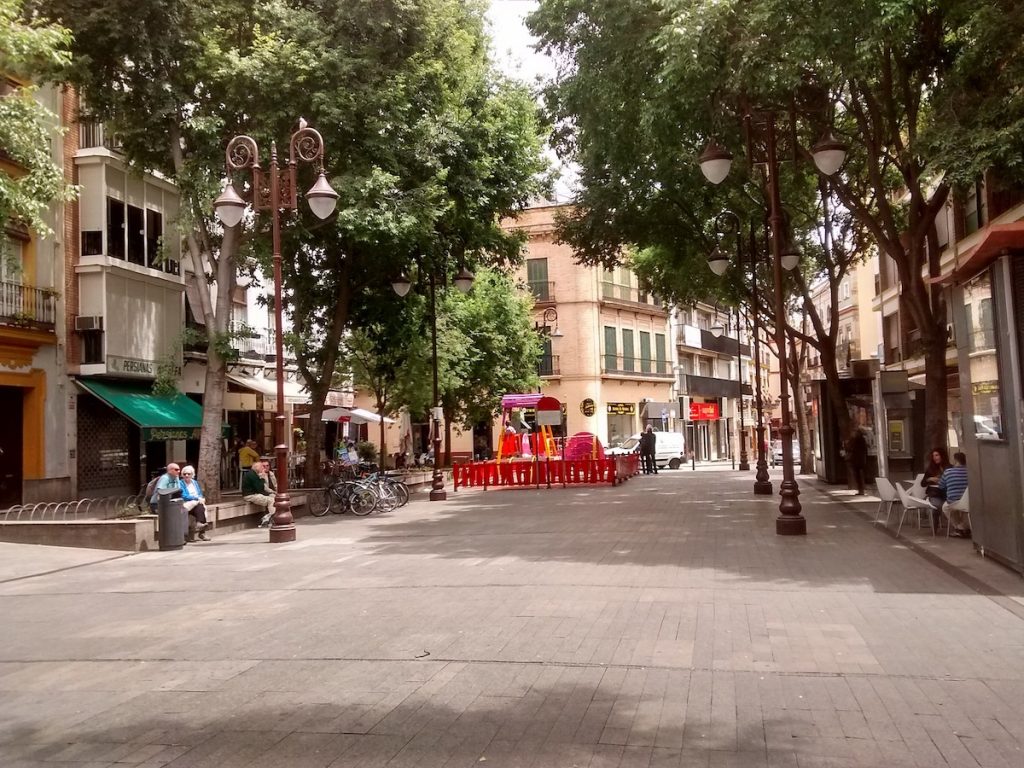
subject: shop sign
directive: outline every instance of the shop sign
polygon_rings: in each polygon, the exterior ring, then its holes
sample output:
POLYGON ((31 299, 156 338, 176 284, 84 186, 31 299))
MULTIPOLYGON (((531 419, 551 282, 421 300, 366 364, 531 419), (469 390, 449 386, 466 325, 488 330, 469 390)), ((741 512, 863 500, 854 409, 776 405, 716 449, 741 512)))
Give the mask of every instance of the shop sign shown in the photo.
POLYGON ((690 421, 717 420, 720 418, 719 406, 718 403, 690 402, 690 421))
POLYGON ((595 415, 596 411, 596 405, 594 400, 590 398, 586 398, 581 402, 580 409, 582 414, 587 417, 591 417, 595 415))
POLYGON ((607 413, 610 415, 635 415, 636 409, 636 405, 633 403, 607 403, 607 413))
MULTIPOLYGON (((126 377, 156 379, 159 365, 158 361, 136 358, 131 358, 108 355, 106 361, 107 373, 126 377)), ((181 377, 181 365, 175 365, 173 372, 175 376, 181 377)))
POLYGON ((165 428, 146 428, 142 429, 142 441, 186 440, 191 439, 200 439, 201 427, 182 427, 180 428, 169 427, 165 428))

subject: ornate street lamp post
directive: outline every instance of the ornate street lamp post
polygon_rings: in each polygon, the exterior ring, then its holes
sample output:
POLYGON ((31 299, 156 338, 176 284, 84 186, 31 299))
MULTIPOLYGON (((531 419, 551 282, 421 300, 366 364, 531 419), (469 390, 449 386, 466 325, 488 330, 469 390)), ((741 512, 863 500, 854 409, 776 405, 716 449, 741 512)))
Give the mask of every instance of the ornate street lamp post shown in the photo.
POLYGON ((324 148, 321 135, 300 118, 298 130, 290 137, 288 166, 283 171, 279 166, 276 142, 271 143, 269 171, 264 172, 259 163, 259 150, 255 140, 245 135, 233 137, 226 148, 227 184, 214 203, 214 211, 224 226, 229 228, 240 225, 247 203, 235 189, 231 180, 233 172, 252 169, 252 206, 257 211, 269 211, 271 215, 273 253, 276 369, 276 412, 274 422, 277 490, 274 503, 275 509, 268 541, 275 543, 294 541, 296 536, 288 491, 288 447, 285 435, 283 349, 282 276, 280 232, 280 210, 298 210, 297 168, 299 161, 314 165, 318 173, 317 181, 305 196, 313 213, 320 219, 327 219, 334 211, 338 196, 326 179, 323 163, 324 148))
MULTIPOLYGON (((432 406, 431 410, 432 444, 434 456, 431 489, 429 496, 430 501, 442 501, 447 499, 440 462, 441 450, 440 426, 442 413, 439 391, 439 368, 437 348, 436 273, 430 270, 429 287, 432 339, 432 406)), ((470 290, 475 278, 474 274, 463 266, 456 275, 453 281, 457 289, 464 294, 470 290)), ((392 281, 392 288, 398 296, 403 297, 408 294, 412 286, 411 280, 403 273, 392 281)))
MULTIPOLYGON (((784 219, 779 188, 776 125, 776 115, 768 110, 757 115, 745 114, 744 121, 750 165, 757 163, 752 154, 751 132, 755 119, 764 132, 766 157, 762 163, 768 181, 769 215, 773 259, 776 341, 779 357, 782 416, 781 434, 783 446, 783 479, 780 490, 781 498, 775 532, 779 535, 806 535, 806 524, 799 499, 799 489, 795 478, 792 448, 794 430, 791 423, 788 384, 788 360, 786 352, 786 325, 783 272, 795 268, 799 257, 791 248, 784 247, 784 219)), ((711 184, 719 184, 727 177, 733 156, 713 139, 699 158, 702 172, 711 184)), ((846 147, 829 133, 812 148, 815 164, 823 175, 832 175, 839 170, 845 158, 846 147)))
MULTIPOLYGON (((760 310, 757 277, 758 256, 753 223, 749 233, 749 244, 751 267, 751 304, 753 308, 753 347, 755 378, 757 460, 754 490, 755 495, 769 495, 774 491, 769 477, 766 450, 762 395, 760 348, 760 310)), ((734 212, 725 210, 715 218, 716 233, 721 237, 731 233, 735 239, 737 268, 744 274, 744 259, 742 243, 742 227, 739 217, 734 212)), ((709 268, 718 276, 722 276, 729 267, 729 257, 717 246, 708 259, 709 268)), ((744 442, 740 468, 745 470, 749 469, 744 442)))

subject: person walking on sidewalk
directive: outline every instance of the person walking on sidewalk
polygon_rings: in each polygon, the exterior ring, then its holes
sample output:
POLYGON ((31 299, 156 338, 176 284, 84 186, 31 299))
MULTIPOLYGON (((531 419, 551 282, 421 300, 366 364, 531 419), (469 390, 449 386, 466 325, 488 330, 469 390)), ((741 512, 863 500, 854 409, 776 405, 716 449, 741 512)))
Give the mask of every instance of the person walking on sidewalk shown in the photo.
POLYGON ((274 495, 267 481, 267 474, 266 462, 256 461, 242 477, 242 492, 244 500, 266 510, 259 523, 259 527, 268 526, 274 514, 274 495))
POLYGON ((639 443, 639 447, 642 469, 644 474, 657 474, 657 469, 655 460, 656 446, 656 437, 653 431, 653 427, 649 424, 641 435, 639 443))
POLYGON ((862 431, 858 426, 854 426, 845 446, 845 454, 849 469, 850 485, 856 488, 858 495, 865 495, 865 475, 868 446, 862 431))

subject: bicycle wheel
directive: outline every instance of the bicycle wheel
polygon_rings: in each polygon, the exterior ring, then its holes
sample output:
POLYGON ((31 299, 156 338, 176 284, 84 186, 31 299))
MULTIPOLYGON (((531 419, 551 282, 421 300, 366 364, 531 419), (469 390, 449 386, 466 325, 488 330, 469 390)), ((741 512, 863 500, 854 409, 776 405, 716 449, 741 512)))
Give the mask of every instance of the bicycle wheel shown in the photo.
POLYGON ((399 480, 390 480, 389 483, 390 487, 394 490, 398 500, 398 506, 401 507, 408 503, 410 496, 409 489, 405 483, 399 480))
POLYGON ((309 507, 310 514, 316 517, 322 517, 328 514, 331 508, 333 495, 328 488, 322 489, 313 489, 307 493, 307 503, 309 507))
POLYGON ((374 511, 378 503, 378 496, 372 489, 362 486, 355 486, 350 489, 349 496, 349 508, 356 516, 365 516, 374 511))
POLYGON ((399 504, 397 495, 393 488, 385 483, 379 483, 376 487, 378 497, 377 510, 381 512, 389 512, 397 508, 399 504))
POLYGON ((337 481, 330 489, 330 494, 332 498, 332 512, 335 514, 344 514, 349 508, 349 484, 343 481, 337 481))

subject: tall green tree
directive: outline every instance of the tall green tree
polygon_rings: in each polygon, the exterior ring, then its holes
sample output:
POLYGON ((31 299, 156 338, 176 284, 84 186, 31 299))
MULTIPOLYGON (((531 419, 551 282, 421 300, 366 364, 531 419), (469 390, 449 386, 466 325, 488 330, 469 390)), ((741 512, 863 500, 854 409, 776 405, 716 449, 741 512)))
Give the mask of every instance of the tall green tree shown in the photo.
MULTIPOLYGON (((325 0, 132 0, 45 0, 76 33, 75 66, 65 75, 83 89, 90 112, 119 132, 128 161, 141 168, 158 170, 174 180, 182 194, 181 223, 209 337, 200 473, 207 488, 217 488, 220 420, 230 341, 228 330, 230 291, 211 291, 210 285, 228 286, 255 259, 267 267, 269 217, 262 215, 235 228, 220 228, 210 214, 224 169, 223 149, 232 136, 243 133, 255 137, 266 154, 275 139, 283 156, 299 115, 322 132, 326 148, 325 167, 340 196, 336 217, 319 223, 302 204, 297 214, 284 217, 285 309, 295 328, 289 339, 312 397, 306 468, 316 474, 322 437, 321 412, 335 374, 343 333, 353 324, 353 308, 418 255, 455 254, 468 260, 508 260, 518 253, 518 241, 499 232, 497 219, 522 207, 539 186, 540 130, 536 107, 522 90, 499 79, 487 60, 481 3, 464 0, 355 0, 341 4, 325 0)), ((299 184, 304 190, 314 179, 302 170, 299 184)))
MULTIPOLYGON (((51 203, 71 199, 75 191, 65 183, 62 165, 53 163, 51 145, 60 135, 59 118, 35 99, 37 88, 33 83, 46 73, 69 62, 70 32, 62 26, 26 13, 24 0, 0 0, 0 75, 19 79, 0 89, 0 233, 11 222, 19 223, 42 235, 50 234, 44 213, 51 203)), ((0 259, 6 244, 6 238, 0 238, 0 259)))
MULTIPOLYGON (((1024 7, 1012 0, 842 0, 825 0, 795 12, 792 3, 775 0, 597 0, 544 0, 530 23, 545 47, 563 62, 557 80, 548 90, 549 102, 560 127, 560 147, 582 164, 581 211, 566 227, 567 236, 587 244, 582 254, 600 258, 622 242, 649 242, 685 265, 686 240, 699 245, 712 207, 744 204, 728 197, 739 189, 710 191, 692 161, 712 135, 741 151, 739 119, 751 104, 797 115, 795 131, 782 130, 783 144, 806 160, 809 148, 830 126, 852 146, 846 164, 827 192, 851 214, 884 256, 894 259, 901 282, 903 308, 921 332, 926 370, 926 440, 942 445, 946 434, 946 309, 942 291, 925 280, 939 269, 935 219, 954 187, 972 182, 991 167, 1004 177, 1020 177, 1024 101, 1021 97, 1024 7)), ((784 169, 785 201, 809 197, 820 182, 804 170, 784 169)))
POLYGON ((464 351, 440 393, 445 419, 444 464, 451 464, 451 430, 454 424, 470 431, 479 422, 490 422, 499 411, 502 394, 533 391, 539 385, 538 364, 542 349, 539 337, 533 326, 532 315, 533 299, 527 292, 517 289, 510 276, 494 270, 481 270, 477 275, 472 291, 464 296, 454 289, 447 292, 439 309, 448 336, 459 336, 462 340, 457 346, 464 351))

